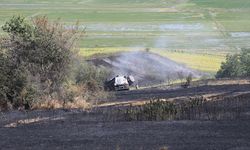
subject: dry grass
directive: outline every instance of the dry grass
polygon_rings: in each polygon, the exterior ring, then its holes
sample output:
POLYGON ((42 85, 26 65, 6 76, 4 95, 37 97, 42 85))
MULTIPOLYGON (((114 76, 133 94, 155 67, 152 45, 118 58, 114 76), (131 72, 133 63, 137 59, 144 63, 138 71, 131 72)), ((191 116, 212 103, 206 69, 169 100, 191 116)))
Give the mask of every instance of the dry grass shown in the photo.
POLYGON ((62 108, 67 109, 76 109, 74 108, 83 109, 87 109, 91 108, 92 105, 85 100, 84 100, 80 98, 76 98, 75 100, 71 101, 67 101, 67 102, 60 100, 47 100, 40 102, 37 103, 33 105, 32 109, 58 109, 62 108))
POLYGON ((218 96, 208 98, 204 97, 196 97, 179 101, 179 100, 175 101, 175 100, 171 101, 163 99, 151 100, 151 101, 141 105, 125 105, 118 107, 110 107, 106 112, 106 119, 128 121, 152 121, 175 120, 222 120, 241 119, 248 118, 249 109, 250 103, 249 96, 250 98, 250 93, 240 95, 228 97, 218 96))

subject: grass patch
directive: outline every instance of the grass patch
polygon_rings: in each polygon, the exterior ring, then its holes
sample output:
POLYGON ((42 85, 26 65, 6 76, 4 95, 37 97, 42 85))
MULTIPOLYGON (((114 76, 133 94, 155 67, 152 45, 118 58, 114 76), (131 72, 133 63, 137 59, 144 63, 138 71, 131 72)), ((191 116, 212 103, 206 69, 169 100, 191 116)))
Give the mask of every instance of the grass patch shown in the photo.
POLYGON ((151 51, 153 52, 165 57, 166 57, 172 60, 183 64, 186 65, 191 68, 194 69, 206 72, 213 73, 217 72, 219 69, 222 61, 223 62, 225 60, 225 56, 216 55, 206 54, 189 53, 185 52, 174 52, 168 51, 159 50, 155 51, 151 51))
POLYGON ((110 55, 121 52, 125 52, 132 51, 132 49, 131 48, 123 47, 125 48, 119 47, 105 47, 101 48, 81 48, 80 51, 80 55, 84 56, 86 58, 94 57, 95 56, 106 55, 110 55))
POLYGON ((247 0, 236 0, 238 1, 234 0, 192 0, 190 1, 196 4, 201 7, 218 8, 240 8, 238 9, 245 8, 250 8, 250 2, 247 0))

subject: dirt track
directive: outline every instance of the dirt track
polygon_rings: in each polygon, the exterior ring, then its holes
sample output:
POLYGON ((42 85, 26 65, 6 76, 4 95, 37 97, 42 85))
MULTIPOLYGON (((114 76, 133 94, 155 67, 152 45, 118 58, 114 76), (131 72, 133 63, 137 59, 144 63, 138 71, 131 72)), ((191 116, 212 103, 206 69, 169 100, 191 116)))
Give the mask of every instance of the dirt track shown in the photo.
MULTIPOLYGON (((244 119, 239 119, 219 121, 165 121, 159 122, 155 121, 147 122, 143 121, 133 122, 119 122, 103 121, 102 115, 96 114, 90 114, 76 110, 53 110, 49 111, 14 112, 0 113, 0 149, 6 150, 19 149, 61 149, 84 149, 88 150, 92 149, 103 150, 123 150, 152 149, 185 150, 250 150, 250 122, 249 118, 250 114, 248 111, 243 115, 248 116, 244 119)), ((147 89, 135 91, 124 91, 116 93, 117 99, 112 102, 128 102, 149 99, 153 97, 164 98, 175 98, 202 95, 210 95, 231 96, 250 92, 250 85, 248 81, 240 84, 233 83, 225 85, 221 84, 212 84, 199 87, 193 87, 186 89, 147 89)))

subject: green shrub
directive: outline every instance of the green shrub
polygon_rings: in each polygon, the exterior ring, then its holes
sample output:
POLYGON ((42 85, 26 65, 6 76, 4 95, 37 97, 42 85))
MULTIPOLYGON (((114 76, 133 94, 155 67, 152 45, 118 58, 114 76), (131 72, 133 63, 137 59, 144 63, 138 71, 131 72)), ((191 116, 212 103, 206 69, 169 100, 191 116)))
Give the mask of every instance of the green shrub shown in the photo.
POLYGON ((110 76, 111 72, 112 71, 105 69, 107 68, 98 67, 92 64, 83 62, 77 67, 76 76, 76 83, 79 84, 84 84, 89 81, 94 80, 98 83, 96 84, 102 85, 105 80, 110 76))
POLYGON ((60 104, 63 103, 76 101, 76 98, 83 100, 101 98, 102 98, 108 95, 103 91, 103 84, 109 75, 111 73, 103 68, 95 66, 85 62, 82 58, 79 57, 77 52, 76 43, 82 32, 77 29, 78 28, 68 30, 64 28, 64 26, 58 22, 49 22, 46 17, 40 17, 36 18, 30 22, 19 16, 13 16, 2 28, 5 33, 0 39, 0 92, 0 104, 3 108, 8 103, 12 104, 14 108, 23 107, 30 108, 35 103, 43 105, 43 101, 53 101, 63 100, 60 104))
POLYGON ((217 72, 216 77, 216 78, 235 77, 243 77, 250 76, 250 49, 242 49, 241 53, 240 54, 228 55, 226 58, 226 62, 223 62, 219 71, 217 72))
POLYGON ((89 63, 84 62, 80 62, 78 66, 76 67, 75 72, 75 81, 76 85, 83 87, 84 87, 83 95, 85 99, 89 100, 92 99, 96 99, 108 97, 107 91, 106 93, 104 90, 104 83, 109 76, 110 78, 111 71, 104 68, 95 66, 89 63))
POLYGON ((59 22, 52 23, 45 17, 36 18, 30 22, 26 21, 25 18, 19 16, 15 16, 8 21, 7 21, 2 28, 7 34, 2 37, 0 41, 1 46, 0 63, 0 87, 1 91, 0 96, 1 101, 8 101, 15 107, 19 107, 26 104, 30 104, 42 94, 49 95, 53 95, 53 93, 58 93, 68 79, 71 69, 72 60, 76 54, 75 47, 75 43, 80 34, 77 29, 67 30, 59 22))
POLYGON ((7 59, 3 52, 4 51, 0 51, 0 109, 2 105, 2 107, 6 107, 7 105, 7 97, 6 92, 7 94, 9 90, 8 83, 8 73, 9 71, 7 65, 7 59))

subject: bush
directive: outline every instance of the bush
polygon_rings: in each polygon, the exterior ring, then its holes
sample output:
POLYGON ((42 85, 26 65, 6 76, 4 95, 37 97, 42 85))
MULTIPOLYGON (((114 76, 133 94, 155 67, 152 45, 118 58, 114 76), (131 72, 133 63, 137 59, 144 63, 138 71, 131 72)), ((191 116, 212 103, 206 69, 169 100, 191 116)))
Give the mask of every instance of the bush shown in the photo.
POLYGON ((243 49, 240 55, 240 60, 241 62, 242 66, 241 70, 242 69, 244 77, 245 76, 250 76, 250 49, 243 49))
POLYGON ((193 79, 193 75, 190 73, 186 78, 186 83, 189 87, 193 79))
POLYGON ((111 71, 104 68, 95 66, 89 63, 83 62, 81 62, 80 65, 79 64, 77 68, 76 66, 75 79, 76 85, 83 87, 84 87, 83 91, 82 91, 84 95, 83 95, 85 99, 89 100, 94 99, 104 98, 108 96, 108 95, 104 90, 104 83, 109 76, 110 78, 111 72, 111 71))
POLYGON ((186 82, 183 84, 180 85, 184 88, 188 88, 191 84, 193 77, 191 73, 186 77, 186 82))
POLYGON ((0 109, 2 108, 6 109, 7 105, 7 97, 6 92, 7 94, 9 90, 8 85, 8 73, 7 60, 6 55, 5 57, 3 51, 0 51, 0 109))
POLYGON ((6 33, 0 40, 1 47, 0 48, 0 107, 8 107, 8 102, 15 108, 24 107, 28 109, 32 107, 35 108, 41 107, 42 108, 75 107, 78 105, 81 107, 86 105, 86 100, 106 97, 107 95, 103 90, 103 83, 111 72, 87 63, 83 59, 78 56, 76 45, 76 42, 82 33, 77 28, 68 30, 61 24, 57 22, 52 23, 45 17, 39 17, 29 22, 22 17, 18 16, 15 16, 5 23, 5 24, 2 28, 6 33))
POLYGON ((98 67, 92 64, 83 62, 77 67, 75 78, 77 84, 87 84, 89 82, 96 82, 97 86, 101 88, 103 88, 104 81, 111 75, 111 71, 106 69, 107 68, 98 67))
POLYGON ((4 53, 3 49, 1 49, 0 60, 0 103, 4 104, 4 106, 8 106, 6 104, 9 102, 16 108, 20 106, 22 102, 21 95, 21 93, 27 84, 27 71, 23 65, 21 65, 17 68, 15 68, 11 62, 11 60, 8 55, 4 53))
POLYGON ((240 54, 228 55, 226 58, 226 62, 223 62, 219 71, 217 72, 216 77, 217 78, 234 77, 245 77, 250 76, 250 49, 242 49, 241 53, 240 54))
POLYGON ((5 23, 5 24, 2 28, 7 34, 7 36, 2 37, 0 41, 1 46, 0 63, 0 87, 1 91, 0 96, 1 101, 9 101, 13 106, 17 107, 34 102, 40 94, 51 95, 56 92, 56 94, 67 80, 71 69, 72 60, 76 54, 75 47, 75 43, 80 34, 77 29, 66 30, 62 25, 56 22, 51 24, 46 17, 42 17, 36 18, 31 22, 26 21, 23 17, 15 16, 5 23))

